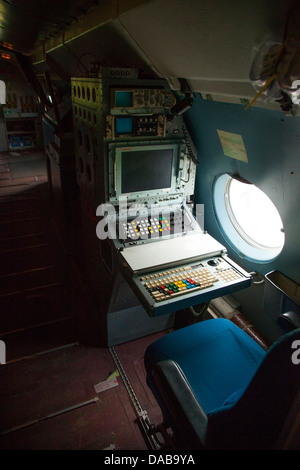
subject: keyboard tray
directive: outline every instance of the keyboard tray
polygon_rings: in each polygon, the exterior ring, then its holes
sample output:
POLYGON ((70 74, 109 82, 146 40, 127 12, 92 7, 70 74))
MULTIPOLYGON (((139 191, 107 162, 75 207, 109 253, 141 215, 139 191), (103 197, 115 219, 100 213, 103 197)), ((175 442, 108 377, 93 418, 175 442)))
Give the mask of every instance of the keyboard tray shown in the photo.
POLYGON ((140 300, 142 304, 150 316, 154 316, 174 311, 194 305, 202 303, 223 295, 227 295, 235 291, 243 289, 249 286, 251 281, 251 276, 226 256, 211 257, 194 263, 186 264, 165 270, 161 270, 144 274, 137 275, 133 277, 133 288, 140 300))

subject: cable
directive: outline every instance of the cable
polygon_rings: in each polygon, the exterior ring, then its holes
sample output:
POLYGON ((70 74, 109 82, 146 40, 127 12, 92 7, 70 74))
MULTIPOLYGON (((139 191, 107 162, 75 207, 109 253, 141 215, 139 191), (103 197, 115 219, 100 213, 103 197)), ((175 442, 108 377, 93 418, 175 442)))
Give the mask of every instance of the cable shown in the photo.
POLYGON ((199 164, 199 161, 198 161, 194 150, 191 142, 190 141, 189 135, 185 125, 183 123, 182 129, 184 137, 190 159, 196 164, 199 164))
POLYGON ((158 442, 153 433, 153 427, 147 414, 147 411, 143 409, 140 403, 128 378, 114 347, 109 347, 109 350, 116 365, 120 375, 134 407, 138 420, 142 427, 149 444, 153 450, 158 450, 159 446, 158 442))

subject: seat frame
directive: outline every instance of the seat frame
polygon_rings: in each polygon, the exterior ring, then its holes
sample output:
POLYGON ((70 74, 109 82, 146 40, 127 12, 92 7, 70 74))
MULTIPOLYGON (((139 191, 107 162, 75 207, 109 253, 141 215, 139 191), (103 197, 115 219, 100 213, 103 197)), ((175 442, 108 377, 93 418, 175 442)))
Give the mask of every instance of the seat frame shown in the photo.
MULTIPOLYGON (((170 357, 159 360, 153 364, 151 372, 151 380, 147 382, 154 385, 156 398, 162 410, 163 421, 154 431, 161 434, 165 437, 165 445, 184 450, 203 449, 273 449, 300 449, 300 425, 299 421, 300 405, 300 365, 293 364, 291 358, 293 350, 290 348, 294 340, 300 340, 300 328, 280 337, 269 349, 251 381, 242 395, 235 403, 210 414, 205 412, 179 364, 170 357), (261 428, 256 431, 254 420, 257 420, 261 428), (241 420, 242 431, 237 428, 236 423, 241 420), (264 396, 265 389, 271 394, 270 398, 264 396), (270 423, 266 423, 271 413, 270 423), (290 387, 285 391, 284 386, 290 387)), ((194 328, 192 325, 186 328, 194 328)), ((208 321, 219 321, 216 319, 208 321)))

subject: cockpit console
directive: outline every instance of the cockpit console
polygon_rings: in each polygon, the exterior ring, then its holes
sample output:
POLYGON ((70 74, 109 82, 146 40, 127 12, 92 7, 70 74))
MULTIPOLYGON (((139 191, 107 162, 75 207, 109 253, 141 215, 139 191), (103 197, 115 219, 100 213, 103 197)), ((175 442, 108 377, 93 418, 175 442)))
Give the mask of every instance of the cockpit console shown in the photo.
MULTIPOLYGON (((117 261, 126 280, 150 316, 154 316, 175 311, 181 308, 205 302, 215 297, 242 289, 250 284, 251 276, 228 258, 225 247, 205 232, 203 220, 193 203, 196 169, 201 170, 196 151, 184 121, 182 112, 175 112, 182 98, 172 91, 165 80, 147 80, 138 78, 138 74, 127 69, 111 71, 103 69, 97 80, 96 91, 101 102, 100 116, 104 132, 102 153, 94 163, 101 167, 97 173, 103 177, 95 176, 95 194, 103 194, 98 199, 97 215, 102 217, 97 226, 97 234, 100 239, 108 237, 112 244, 117 261)), ((72 79, 75 92, 77 88, 76 79, 72 79)))

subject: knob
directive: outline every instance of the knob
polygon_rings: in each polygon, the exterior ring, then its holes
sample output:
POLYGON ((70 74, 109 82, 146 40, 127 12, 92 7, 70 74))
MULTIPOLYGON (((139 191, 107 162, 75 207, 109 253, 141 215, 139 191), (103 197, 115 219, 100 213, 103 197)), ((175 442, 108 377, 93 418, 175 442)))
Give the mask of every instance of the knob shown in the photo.
POLYGON ((217 266, 219 264, 218 260, 214 259, 212 259, 208 261, 207 264, 209 264, 211 266, 217 266))

